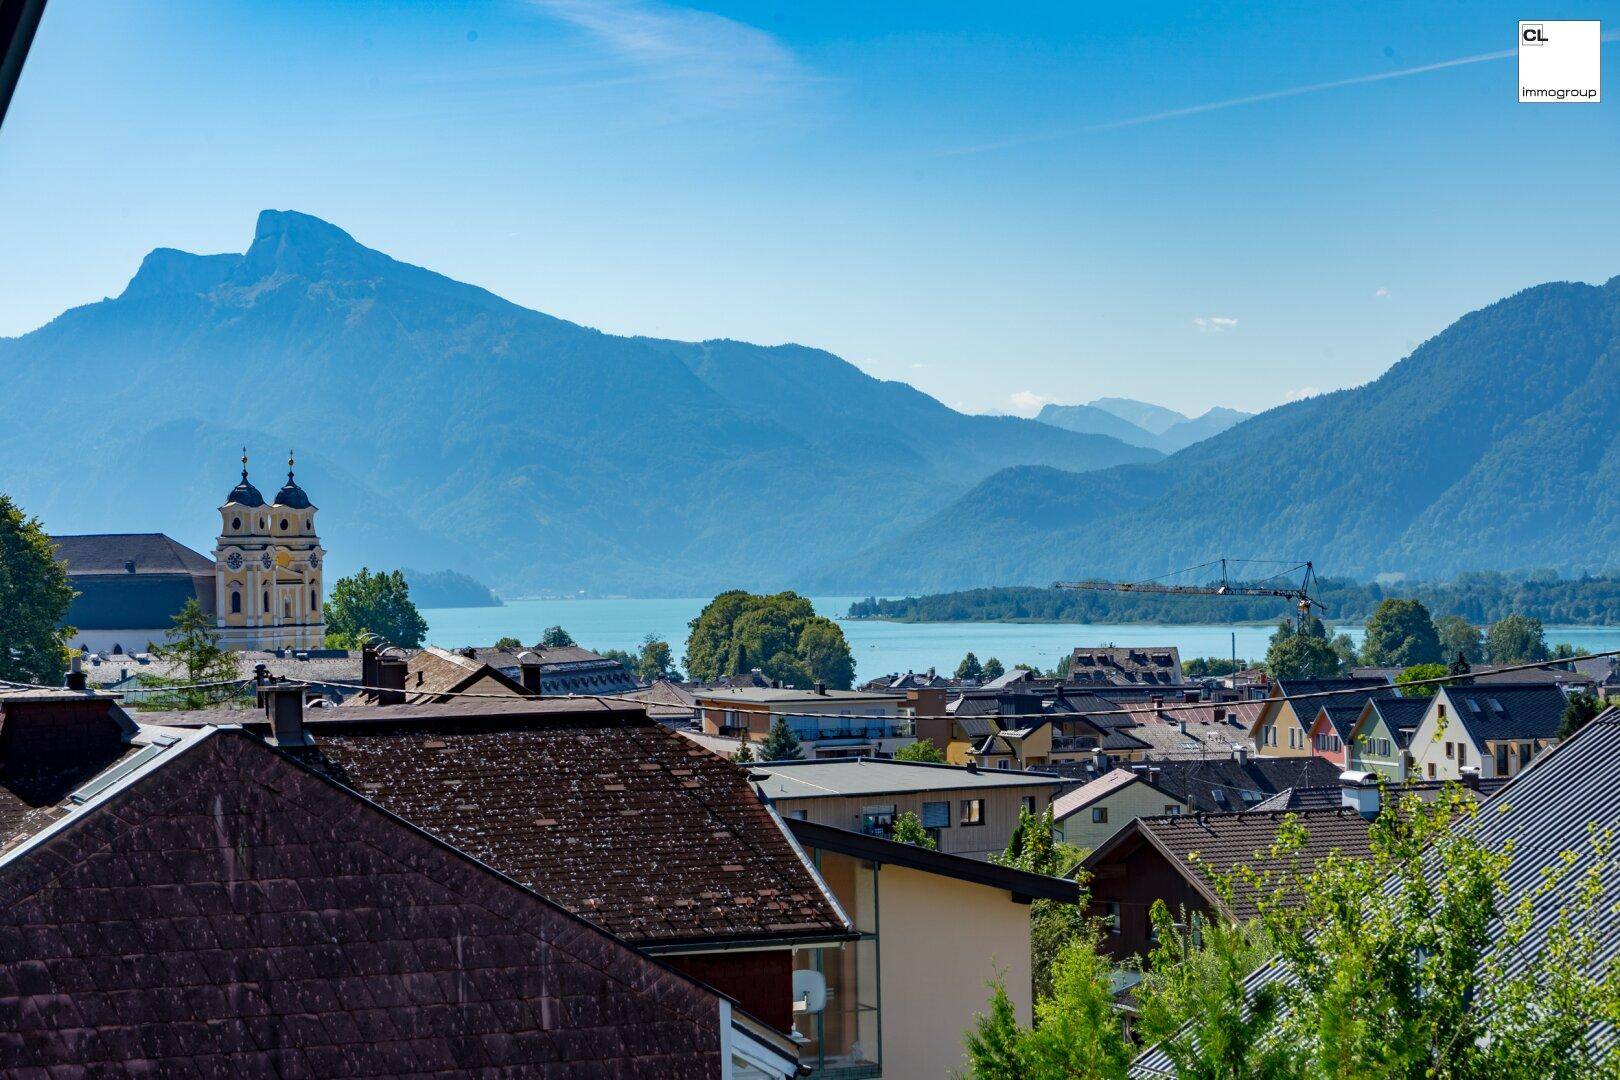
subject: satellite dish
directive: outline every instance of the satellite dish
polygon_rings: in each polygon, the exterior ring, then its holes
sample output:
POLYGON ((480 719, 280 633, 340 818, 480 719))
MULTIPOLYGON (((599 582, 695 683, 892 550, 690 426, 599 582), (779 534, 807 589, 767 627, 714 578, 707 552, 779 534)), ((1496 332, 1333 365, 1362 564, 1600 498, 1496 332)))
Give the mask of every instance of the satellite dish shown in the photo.
POLYGON ((809 969, 797 969, 792 974, 792 993, 796 1011, 801 1011, 813 1014, 820 1013, 825 1009, 827 994, 825 977, 821 972, 809 969))

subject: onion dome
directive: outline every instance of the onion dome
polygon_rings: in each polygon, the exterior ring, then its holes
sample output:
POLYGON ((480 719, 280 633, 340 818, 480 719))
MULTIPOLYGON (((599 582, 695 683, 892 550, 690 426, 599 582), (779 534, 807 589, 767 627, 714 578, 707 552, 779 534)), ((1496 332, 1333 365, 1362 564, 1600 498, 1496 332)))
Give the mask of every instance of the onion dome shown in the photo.
POLYGON ((246 507, 260 507, 264 505, 263 494, 248 480, 247 459, 245 448, 241 460, 243 465, 240 482, 232 489, 227 498, 226 503, 240 505, 246 507))
POLYGON ((295 509, 309 509, 311 505, 309 498, 302 488, 295 482, 293 469, 294 463, 293 457, 289 455, 288 463, 289 467, 287 482, 275 497, 274 504, 295 509))

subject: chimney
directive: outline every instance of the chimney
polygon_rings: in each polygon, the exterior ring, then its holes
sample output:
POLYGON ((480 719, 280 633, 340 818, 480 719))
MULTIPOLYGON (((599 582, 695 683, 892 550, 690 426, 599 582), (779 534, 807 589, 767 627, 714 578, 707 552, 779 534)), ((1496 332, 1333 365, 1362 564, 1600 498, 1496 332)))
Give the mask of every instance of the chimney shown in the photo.
POLYGON ((1460 767, 1459 772, 1462 787, 1477 794, 1480 790, 1481 769, 1477 766, 1471 765, 1460 767))
POLYGON ((976 760, 971 759, 967 762, 966 767, 967 771, 971 773, 975 773, 979 772, 976 760))
POLYGON ((300 683, 279 682, 267 685, 259 690, 259 696, 271 725, 271 743, 279 747, 311 746, 313 742, 305 730, 303 721, 305 685, 300 683))
POLYGON ((132 560, 126 560, 124 566, 126 572, 132 574, 136 572, 136 566, 135 561, 131 559, 132 560))
POLYGON ((1243 745, 1239 745, 1233 747, 1233 757, 1240 767, 1247 767, 1249 760, 1250 752, 1248 747, 1243 745))
POLYGON ((1186 720, 1183 718, 1178 720, 1178 727, 1179 733, 1183 736, 1188 736, 1188 725, 1186 720))
POLYGON ((821 696, 825 696, 827 692, 826 683, 818 681, 815 685, 815 693, 821 696))
POLYGON ((371 642, 364 643, 361 650, 362 664, 361 682, 364 686, 373 687, 381 685, 377 668, 378 653, 376 648, 371 642))
POLYGON ((1381 792, 1376 774, 1370 772, 1354 771, 1346 771, 1341 774, 1340 779, 1342 804, 1345 808, 1352 809, 1369 821, 1377 818, 1381 808, 1381 792))
POLYGON ((376 682, 371 684, 378 688, 375 692, 378 704, 383 705, 398 705, 404 703, 408 664, 403 657, 391 655, 378 655, 376 662, 376 682))
POLYGON ((521 680, 524 690, 537 696, 542 693, 541 664, 540 658, 531 651, 523 651, 518 657, 521 673, 521 680))
POLYGON ((1108 771, 1108 762, 1106 753, 1100 747, 1092 750, 1092 762, 1094 770, 1100 774, 1108 771))
POLYGON ((82 656, 75 652, 70 661, 70 667, 64 682, 65 688, 72 691, 82 692, 87 689, 87 677, 82 668, 82 656))

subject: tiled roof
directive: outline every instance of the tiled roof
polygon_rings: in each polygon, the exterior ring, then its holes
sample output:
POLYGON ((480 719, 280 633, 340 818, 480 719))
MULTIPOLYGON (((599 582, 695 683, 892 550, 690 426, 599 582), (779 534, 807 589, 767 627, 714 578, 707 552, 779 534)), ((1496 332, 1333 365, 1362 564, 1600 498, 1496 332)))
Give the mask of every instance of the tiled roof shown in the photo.
POLYGON ((696 697, 721 701, 769 704, 820 703, 839 701, 854 705, 865 703, 877 706, 891 705, 906 698, 903 693, 884 693, 864 691, 827 689, 822 694, 812 690, 784 688, 742 686, 715 690, 703 689, 695 691, 696 697))
POLYGON ((1261 812, 1308 809, 1316 810, 1336 808, 1343 805, 1343 788, 1338 785, 1321 787, 1303 787, 1289 788, 1256 804, 1249 812, 1261 812))
POLYGON ((157 574, 193 575, 198 574, 212 575, 215 571, 214 561, 161 533, 137 533, 133 534, 93 534, 52 536, 51 541, 56 547, 58 557, 66 561, 69 575, 98 574, 135 576, 157 574))
POLYGON ((1213 812, 1246 810, 1265 798, 1291 787, 1326 786, 1337 784, 1341 767, 1321 757, 1266 757, 1250 754, 1242 762, 1234 755, 1217 758, 1155 761, 1159 771, 1156 785, 1189 803, 1196 811, 1213 812))
POLYGON ((134 725, 112 699, 104 695, 66 691, 14 691, 0 694, 0 853, 13 848, 65 814, 68 796, 142 749, 132 739, 134 725), (19 710, 25 702, 29 709, 26 715, 19 710))
POLYGON ((592 699, 503 703, 464 700, 455 704, 334 709, 325 717, 306 714, 316 746, 301 753, 309 763, 413 823, 625 939, 647 946, 682 942, 820 937, 845 932, 843 919, 742 770, 649 719, 642 711, 609 707, 592 699))
POLYGON ((1376 697, 1369 701, 1400 747, 1404 748, 1409 744, 1411 736, 1420 723, 1432 700, 1424 697, 1376 697))
POLYGON ((242 731, 203 731, 182 750, 76 811, 71 821, 0 860, 0 1075, 404 1076, 531 1075, 586 1080, 599 1077, 709 1078, 720 1074, 718 995, 296 765, 242 731))
POLYGON ((1334 730, 1342 740, 1348 741, 1356 721, 1363 711, 1364 703, 1338 704, 1335 699, 1323 699, 1329 702, 1318 711, 1318 715, 1325 713, 1334 730))
MULTIPOLYGON (((1188 814, 1139 818, 1088 856, 1084 864, 1088 869, 1105 862, 1133 829, 1182 869, 1183 875, 1214 902, 1216 898, 1209 888, 1208 872, 1225 875, 1241 865, 1261 875, 1273 875, 1271 885, 1276 886, 1275 875, 1305 870, 1334 850, 1350 858, 1369 855, 1368 821, 1352 809, 1330 809, 1255 813, 1188 814), (1294 818, 1305 828, 1307 838, 1301 851, 1294 856, 1274 857, 1269 851, 1284 820, 1294 818)), ((1229 914, 1240 922, 1254 917, 1260 893, 1240 885, 1234 891, 1229 914)))
POLYGON ((1562 714, 1568 700, 1556 686, 1545 683, 1486 683, 1444 687, 1442 691, 1453 706, 1452 711, 1477 743, 1493 740, 1536 739, 1550 740, 1556 737, 1562 721, 1562 714))

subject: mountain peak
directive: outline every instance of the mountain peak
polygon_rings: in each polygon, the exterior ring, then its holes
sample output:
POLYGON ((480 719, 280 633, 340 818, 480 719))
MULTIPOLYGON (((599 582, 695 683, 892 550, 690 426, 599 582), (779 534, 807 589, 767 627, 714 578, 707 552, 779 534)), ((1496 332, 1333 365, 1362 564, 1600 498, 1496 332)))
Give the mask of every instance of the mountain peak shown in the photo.
POLYGON ((317 217, 295 211, 267 209, 261 212, 257 220, 253 242, 245 256, 246 269, 255 276, 266 276, 277 271, 300 276, 321 277, 339 267, 348 268, 370 257, 382 257, 360 245, 348 232, 317 217))

